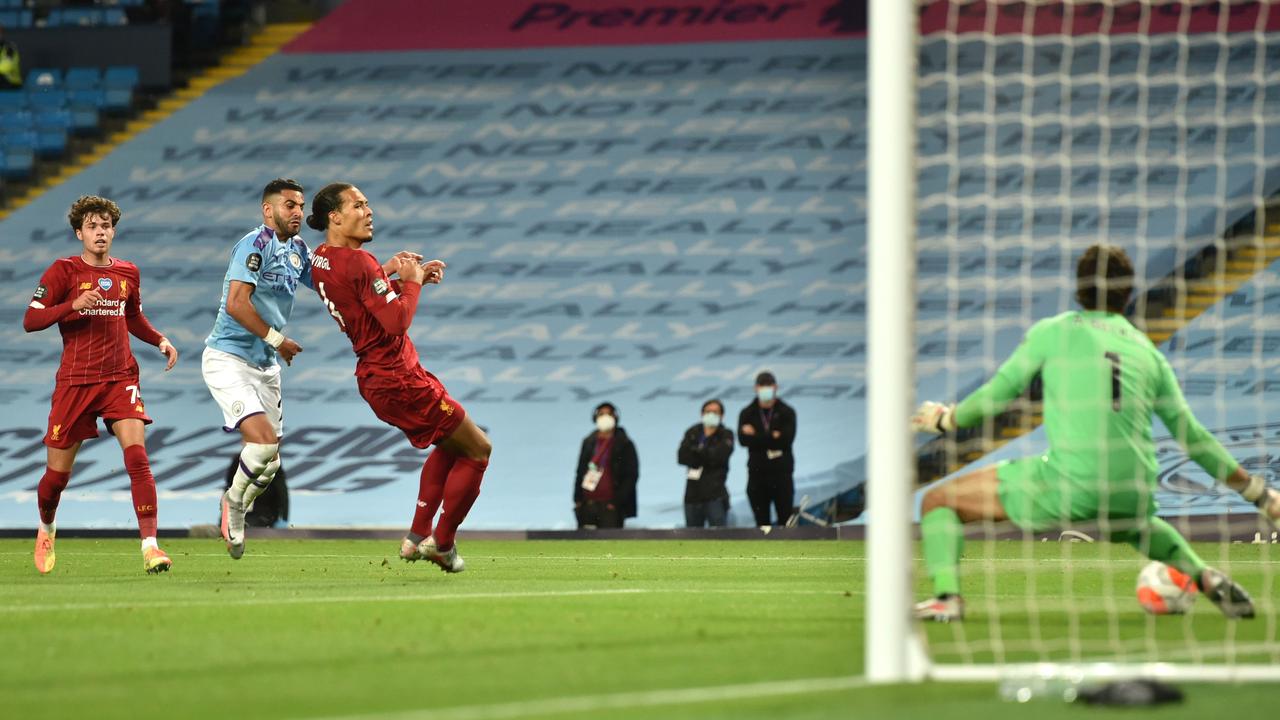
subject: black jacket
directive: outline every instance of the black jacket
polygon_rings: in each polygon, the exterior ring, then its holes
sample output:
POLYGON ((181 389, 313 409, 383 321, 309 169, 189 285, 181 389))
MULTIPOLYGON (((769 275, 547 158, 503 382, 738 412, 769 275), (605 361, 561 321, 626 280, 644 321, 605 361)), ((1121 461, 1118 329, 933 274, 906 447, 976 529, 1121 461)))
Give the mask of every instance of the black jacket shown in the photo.
POLYGON ((739 416, 737 432, 739 443, 748 450, 748 479, 753 475, 776 477, 791 477, 794 471, 794 459, 792 449, 797 427, 796 411, 780 399, 776 399, 770 413, 762 410, 758 400, 754 400, 742 410, 739 416), (755 428, 755 436, 743 435, 742 427, 748 424, 755 428), (768 458, 769 451, 781 451, 781 455, 773 459, 768 458), (765 418, 769 418, 769 428, 765 430, 765 418), (773 437, 774 430, 781 434, 777 439, 773 437))
POLYGON ((677 453, 677 462, 689 468, 702 468, 702 473, 698 480, 687 479, 684 503, 700 503, 729 498, 726 486, 729 458, 734 449, 733 431, 721 426, 710 436, 705 435, 703 423, 698 423, 686 430, 677 453))
MULTIPOLYGON (((638 456, 634 445, 621 426, 615 428, 610 458, 610 464, 614 493, 614 502, 624 518, 635 517, 637 513, 636 502, 636 486, 638 481, 639 465, 638 456)), ((585 499, 585 492, 581 486, 582 479, 594 454, 597 436, 597 432, 593 431, 584 438, 574 478, 574 504, 581 502, 585 499)))

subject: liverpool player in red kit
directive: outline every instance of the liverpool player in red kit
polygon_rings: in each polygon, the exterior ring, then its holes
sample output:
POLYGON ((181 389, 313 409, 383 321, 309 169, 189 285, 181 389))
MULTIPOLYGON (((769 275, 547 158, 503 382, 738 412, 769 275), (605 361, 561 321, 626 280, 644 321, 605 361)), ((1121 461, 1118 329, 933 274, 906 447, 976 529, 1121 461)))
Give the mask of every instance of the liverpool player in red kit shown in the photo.
POLYGON ((43 574, 54 568, 55 515, 62 491, 66 488, 78 449, 85 439, 98 437, 96 421, 101 417, 122 448, 141 536, 144 568, 150 574, 169 570, 172 560, 156 545, 157 511, 156 490, 144 444, 144 426, 151 423, 140 395, 139 368, 130 348, 129 334, 155 346, 167 357, 166 370, 173 368, 179 353, 148 321, 141 311, 139 271, 135 265, 109 255, 121 210, 112 200, 84 195, 72 205, 67 219, 84 247, 81 255, 57 259, 42 275, 24 316, 24 329, 30 333, 58 324, 64 346, 52 396, 47 432, 42 442, 47 446, 47 468, 38 485, 39 524, 34 557, 35 566, 43 574))
POLYGON ((418 255, 402 251, 383 265, 361 247, 373 239, 373 213, 365 196, 352 185, 334 182, 315 194, 307 225, 326 234, 325 243, 315 249, 312 260, 313 285, 333 318, 348 336, 358 359, 355 373, 359 391, 379 419, 402 430, 416 448, 435 446, 422 468, 417 506, 408 536, 402 542, 400 557, 410 562, 426 558, 448 572, 461 572, 465 565, 454 544, 455 534, 477 497, 491 451, 491 443, 434 375, 421 368, 417 351, 408 335, 422 285, 441 282, 445 264, 437 259, 420 265, 418 255), (437 509, 441 515, 432 529, 437 509))

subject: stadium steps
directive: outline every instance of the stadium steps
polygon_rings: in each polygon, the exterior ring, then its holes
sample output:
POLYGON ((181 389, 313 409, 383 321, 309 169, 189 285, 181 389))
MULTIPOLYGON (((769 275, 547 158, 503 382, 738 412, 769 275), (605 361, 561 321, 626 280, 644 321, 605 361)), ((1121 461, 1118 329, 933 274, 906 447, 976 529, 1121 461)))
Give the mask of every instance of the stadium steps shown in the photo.
MULTIPOLYGON (((1144 299, 1145 317, 1135 317, 1135 323, 1157 345, 1162 344, 1203 312, 1222 301, 1280 258, 1280 200, 1273 200, 1230 230, 1221 242, 1205 248, 1180 269, 1153 286, 1144 299)), ((1007 443, 1036 429, 1043 421, 1038 382, 1005 412, 978 428, 957 431, 953 437, 939 437, 917 451, 917 481, 923 485, 954 473, 1007 443)))
POLYGON ((309 28, 312 22, 269 24, 252 37, 246 45, 229 51, 216 64, 192 77, 184 88, 178 89, 157 102, 155 106, 125 123, 122 128, 107 135, 103 140, 30 187, 24 194, 14 198, 0 213, 0 220, 34 200, 49 189, 66 181, 87 167, 101 160, 123 143, 167 118, 213 88, 229 80, 240 76, 278 51, 285 44, 309 28))

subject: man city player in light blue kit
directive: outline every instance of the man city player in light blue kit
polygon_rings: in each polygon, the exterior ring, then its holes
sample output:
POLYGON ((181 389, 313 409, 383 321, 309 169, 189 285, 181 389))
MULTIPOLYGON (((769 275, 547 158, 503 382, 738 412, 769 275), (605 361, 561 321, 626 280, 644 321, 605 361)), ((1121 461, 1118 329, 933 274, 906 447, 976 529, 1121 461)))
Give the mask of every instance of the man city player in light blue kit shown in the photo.
POLYGON ((236 242, 224 280, 220 306, 202 358, 202 374, 208 388, 224 415, 224 431, 240 430, 244 443, 232 485, 224 494, 221 503, 221 531, 231 557, 239 559, 244 553, 246 509, 269 486, 280 466, 279 444, 283 431, 279 356, 288 365, 303 347, 280 332, 288 323, 299 282, 311 288, 311 250, 298 236, 304 213, 303 186, 291 179, 275 179, 264 187, 261 203, 263 223, 236 242))

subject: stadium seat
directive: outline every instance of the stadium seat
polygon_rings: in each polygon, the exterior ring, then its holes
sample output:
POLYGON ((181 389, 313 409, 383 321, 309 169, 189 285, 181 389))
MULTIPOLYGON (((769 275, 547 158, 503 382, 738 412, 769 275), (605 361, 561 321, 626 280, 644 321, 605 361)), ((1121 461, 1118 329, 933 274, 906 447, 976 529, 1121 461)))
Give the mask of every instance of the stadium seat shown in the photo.
POLYGON ((139 83, 139 72, 136 66, 109 66, 103 75, 104 99, 101 109, 107 112, 116 113, 126 112, 131 109, 133 100, 133 92, 139 83))
POLYGON ((62 87, 63 79, 63 74, 60 69, 50 68, 33 68, 27 72, 24 87, 29 90, 44 89, 54 89, 62 87))
POLYGON ((29 105, 33 110, 52 109, 61 109, 67 105, 67 91, 60 89, 50 89, 46 90, 27 90, 27 100, 29 105))
POLYGON ((43 158, 54 158, 61 157, 66 151, 68 143, 68 128, 57 126, 38 127, 35 131, 35 137, 34 148, 37 155, 43 158))
POLYGON ((69 111, 72 117, 72 131, 79 135, 90 135, 96 133, 100 124, 100 119, 98 107, 93 105, 73 105, 69 111))
POLYGON ((18 29, 31 28, 34 24, 34 17, 32 11, 28 10, 6 9, 0 10, 0 24, 7 28, 18 29))
POLYGON ((138 68, 134 66, 108 66, 105 71, 102 81, 102 86, 107 89, 120 89, 125 88, 132 90, 138 86, 140 77, 138 68))
POLYGON ((23 90, 2 90, 0 93, 0 112, 12 111, 25 109, 28 106, 26 94, 23 90))
POLYGON ((97 67, 72 67, 67 69, 62 86, 69 91, 100 88, 102 82, 102 73, 97 67))
POLYGON ((117 7, 109 7, 101 10, 100 24, 107 26, 119 26, 128 24, 128 19, 124 9, 117 7))
POLYGON ((0 113, 0 132, 12 130, 28 130, 34 128, 34 114, 25 110, 7 110, 0 113))
POLYGON ((97 110, 103 108, 105 104, 105 91, 100 88, 91 88, 87 89, 74 89, 68 91, 68 103, 73 109, 79 107, 90 106, 97 110))
POLYGON ((0 149, 0 176, 6 179, 26 179, 32 175, 34 167, 35 155, 30 146, 14 145, 16 146, 6 146, 0 149))
POLYGON ((46 26, 51 27, 84 26, 94 26, 103 24, 103 11, 97 8, 63 7, 51 9, 46 19, 46 26))

